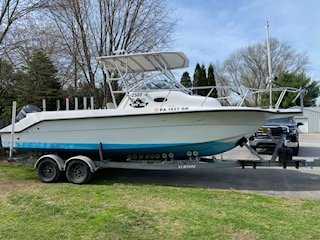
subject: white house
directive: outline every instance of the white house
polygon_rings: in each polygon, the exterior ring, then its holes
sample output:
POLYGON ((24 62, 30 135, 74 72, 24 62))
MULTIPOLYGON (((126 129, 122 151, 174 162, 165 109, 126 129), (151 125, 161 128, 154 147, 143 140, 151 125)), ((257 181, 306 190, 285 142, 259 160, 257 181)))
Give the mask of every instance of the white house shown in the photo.
POLYGON ((303 116, 301 116, 295 117, 295 121, 297 122, 301 122, 305 125, 299 127, 301 133, 320 133, 320 107, 305 107, 303 112, 303 116))

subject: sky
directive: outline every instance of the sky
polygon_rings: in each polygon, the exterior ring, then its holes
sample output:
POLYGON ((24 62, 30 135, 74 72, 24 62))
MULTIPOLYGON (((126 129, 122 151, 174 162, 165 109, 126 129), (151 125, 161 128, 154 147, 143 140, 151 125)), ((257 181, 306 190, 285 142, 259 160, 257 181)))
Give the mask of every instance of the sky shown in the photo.
POLYGON ((232 52, 243 47, 246 47, 253 43, 262 42, 266 40, 265 25, 267 20, 269 23, 269 31, 270 37, 277 38, 278 40, 287 42, 298 52, 303 52, 308 55, 311 63, 307 73, 314 80, 320 80, 320 0, 171 0, 180 19, 174 36, 173 49, 184 52, 189 59, 190 66, 187 70, 192 78, 196 63, 205 64, 206 67, 210 62, 215 63, 217 60, 222 61, 228 57, 232 52))

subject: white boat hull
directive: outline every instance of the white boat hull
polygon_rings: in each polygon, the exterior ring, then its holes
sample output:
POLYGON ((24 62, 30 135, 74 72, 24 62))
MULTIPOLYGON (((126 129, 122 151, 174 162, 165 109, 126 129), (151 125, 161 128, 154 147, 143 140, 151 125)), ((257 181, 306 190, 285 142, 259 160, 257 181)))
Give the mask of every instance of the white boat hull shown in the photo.
MULTIPOLYGON (((63 119, 59 117, 40 121, 22 130, 18 130, 14 135, 14 148, 23 150, 51 152, 59 151, 64 152, 98 152, 101 145, 106 158, 125 157, 129 154, 140 153, 144 154, 149 153, 174 153, 176 157, 182 158, 186 156, 188 151, 197 151, 200 156, 212 155, 224 152, 234 148, 241 137, 248 137, 258 129, 264 122, 268 118, 272 116, 275 112, 264 110, 254 109, 248 110, 231 108, 229 109, 221 109, 201 111, 190 111, 158 113, 152 113, 121 115, 114 114, 108 115, 94 115, 83 117, 76 117, 63 119)), ((10 132, 1 129, 2 146, 5 148, 10 148, 10 132)))

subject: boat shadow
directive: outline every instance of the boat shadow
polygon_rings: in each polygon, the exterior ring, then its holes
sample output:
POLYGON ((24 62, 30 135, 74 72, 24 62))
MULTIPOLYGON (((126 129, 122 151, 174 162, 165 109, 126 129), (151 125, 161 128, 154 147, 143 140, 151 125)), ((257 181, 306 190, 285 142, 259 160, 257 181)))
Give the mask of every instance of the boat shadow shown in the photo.
MULTIPOLYGON (((293 158, 305 158, 303 157, 310 158, 315 158, 320 157, 320 148, 318 147, 304 146, 300 146, 299 155, 293 158)), ((257 152, 260 154, 272 155, 274 150, 275 149, 269 149, 261 148, 260 150, 259 148, 257 152)))
POLYGON ((298 156, 303 158, 304 157, 309 157, 313 158, 320 157, 320 148, 318 147, 302 146, 300 148, 299 154, 298 156))
POLYGON ((320 169, 316 168, 310 169, 309 172, 304 172, 291 168, 284 169, 280 168, 259 168, 255 169, 249 168, 244 169, 238 168, 229 168, 225 169, 222 168, 218 169, 201 169, 179 170, 176 171, 172 170, 164 171, 138 170, 108 169, 100 170, 96 175, 90 184, 95 184, 99 185, 119 183, 142 184, 153 184, 166 186, 187 187, 207 188, 214 189, 222 189, 227 190, 229 189, 255 191, 320 191, 320 169))

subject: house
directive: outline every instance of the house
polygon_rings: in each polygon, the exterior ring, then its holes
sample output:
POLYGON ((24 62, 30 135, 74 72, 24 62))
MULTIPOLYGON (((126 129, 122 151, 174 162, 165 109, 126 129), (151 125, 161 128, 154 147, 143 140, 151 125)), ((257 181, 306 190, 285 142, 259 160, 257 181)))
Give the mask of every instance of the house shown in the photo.
POLYGON ((295 117, 295 121, 297 122, 301 122, 305 125, 299 127, 301 133, 320 133, 320 107, 305 107, 303 111, 303 115, 301 116, 295 117))

